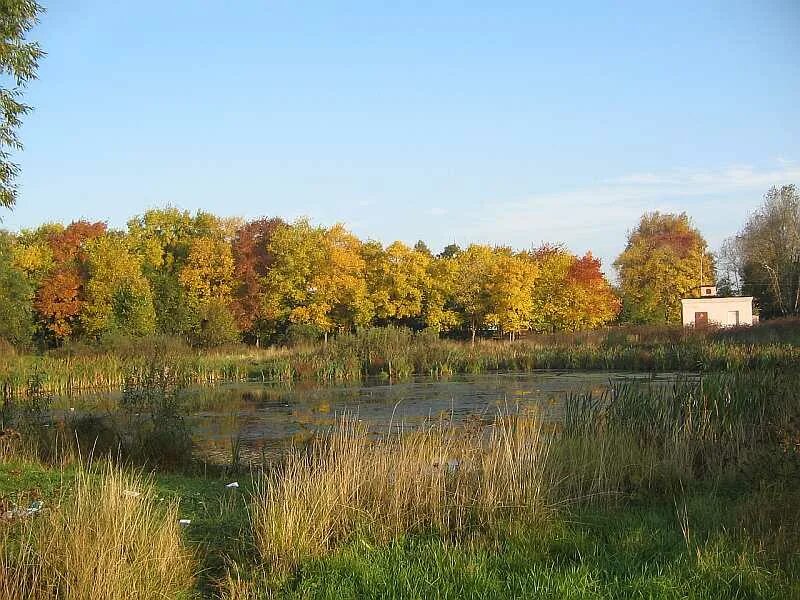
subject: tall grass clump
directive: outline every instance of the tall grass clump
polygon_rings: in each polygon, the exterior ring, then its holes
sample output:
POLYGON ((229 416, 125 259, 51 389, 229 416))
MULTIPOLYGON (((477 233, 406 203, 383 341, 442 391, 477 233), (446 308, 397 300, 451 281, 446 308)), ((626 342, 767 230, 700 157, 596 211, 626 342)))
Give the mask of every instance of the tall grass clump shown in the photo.
POLYGON ((393 433, 374 437, 355 421, 347 420, 335 431, 316 441, 307 452, 292 454, 282 469, 266 477, 256 494, 251 513, 256 541, 263 560, 280 568, 297 565, 305 558, 321 555, 354 536, 362 535, 374 540, 385 540, 411 532, 432 531, 444 536, 457 536, 505 521, 513 516, 519 519, 545 519, 549 511, 548 496, 550 484, 545 475, 548 449, 539 420, 533 416, 499 417, 488 432, 443 424, 432 424, 410 433, 393 433))
POLYGON ((160 503, 150 482, 106 464, 95 473, 87 470, 78 471, 73 488, 65 492, 59 504, 0 529, 0 597, 10 600, 68 599, 83 600, 102 598, 106 600, 170 598, 188 597, 194 578, 194 559, 182 543, 178 520, 178 509, 175 503, 160 503))

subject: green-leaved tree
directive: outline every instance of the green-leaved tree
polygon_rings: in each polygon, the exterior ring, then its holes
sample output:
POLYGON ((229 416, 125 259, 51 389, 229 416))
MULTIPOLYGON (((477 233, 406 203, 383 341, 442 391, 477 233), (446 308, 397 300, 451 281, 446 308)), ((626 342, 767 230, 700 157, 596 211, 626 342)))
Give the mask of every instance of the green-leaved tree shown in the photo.
POLYGON ((32 108, 22 102, 22 95, 28 82, 35 79, 39 61, 44 54, 38 43, 26 40, 26 36, 36 23, 43 9, 35 0, 0 0, 0 71, 11 85, 0 85, 0 206, 7 207, 13 206, 17 196, 16 177, 20 171, 18 165, 12 161, 12 153, 21 149, 22 145, 17 133, 23 118, 32 108))

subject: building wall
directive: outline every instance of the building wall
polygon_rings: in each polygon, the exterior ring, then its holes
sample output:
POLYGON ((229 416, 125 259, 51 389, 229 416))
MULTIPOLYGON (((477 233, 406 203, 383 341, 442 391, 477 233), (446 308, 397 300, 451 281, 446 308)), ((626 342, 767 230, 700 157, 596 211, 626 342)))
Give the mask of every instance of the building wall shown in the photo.
POLYGON ((724 326, 747 325, 753 324, 753 297, 729 297, 719 298, 712 298, 682 299, 682 314, 684 326, 696 326, 695 319, 696 313, 708 313, 708 323, 724 326), (736 322, 738 313, 738 323, 736 322))

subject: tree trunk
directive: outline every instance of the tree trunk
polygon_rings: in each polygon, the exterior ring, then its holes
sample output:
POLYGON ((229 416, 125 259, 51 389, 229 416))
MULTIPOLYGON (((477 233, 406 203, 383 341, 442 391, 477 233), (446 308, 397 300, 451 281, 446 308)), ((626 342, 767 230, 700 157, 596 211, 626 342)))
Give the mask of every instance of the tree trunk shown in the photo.
POLYGON ((472 336, 471 339, 471 343, 474 347, 476 335, 476 328, 474 324, 473 325, 471 329, 472 336))
POLYGON ((326 330, 324 333, 324 345, 327 346, 328 342, 328 333, 326 330))

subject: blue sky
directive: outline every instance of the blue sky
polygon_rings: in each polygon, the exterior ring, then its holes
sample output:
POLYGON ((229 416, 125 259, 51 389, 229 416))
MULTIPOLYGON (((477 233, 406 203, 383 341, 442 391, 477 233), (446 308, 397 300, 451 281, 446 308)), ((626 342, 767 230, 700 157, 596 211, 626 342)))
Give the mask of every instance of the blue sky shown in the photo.
POLYGON ((750 2, 599 3, 443 2, 432 3, 219 1, 191 0, 126 2, 43 0, 49 10, 34 33, 48 53, 27 98, 37 109, 24 124, 20 199, 13 213, 0 209, 4 228, 16 229, 54 220, 93 219, 121 227, 130 216, 166 204, 246 217, 306 215, 320 224, 342 221, 361 237, 412 242, 422 237, 436 250, 451 241, 501 243, 523 248, 545 241, 562 242, 577 252, 593 249, 607 269, 643 210, 687 211, 714 246, 737 230, 771 184, 800 183, 800 8, 797 0, 750 2))

